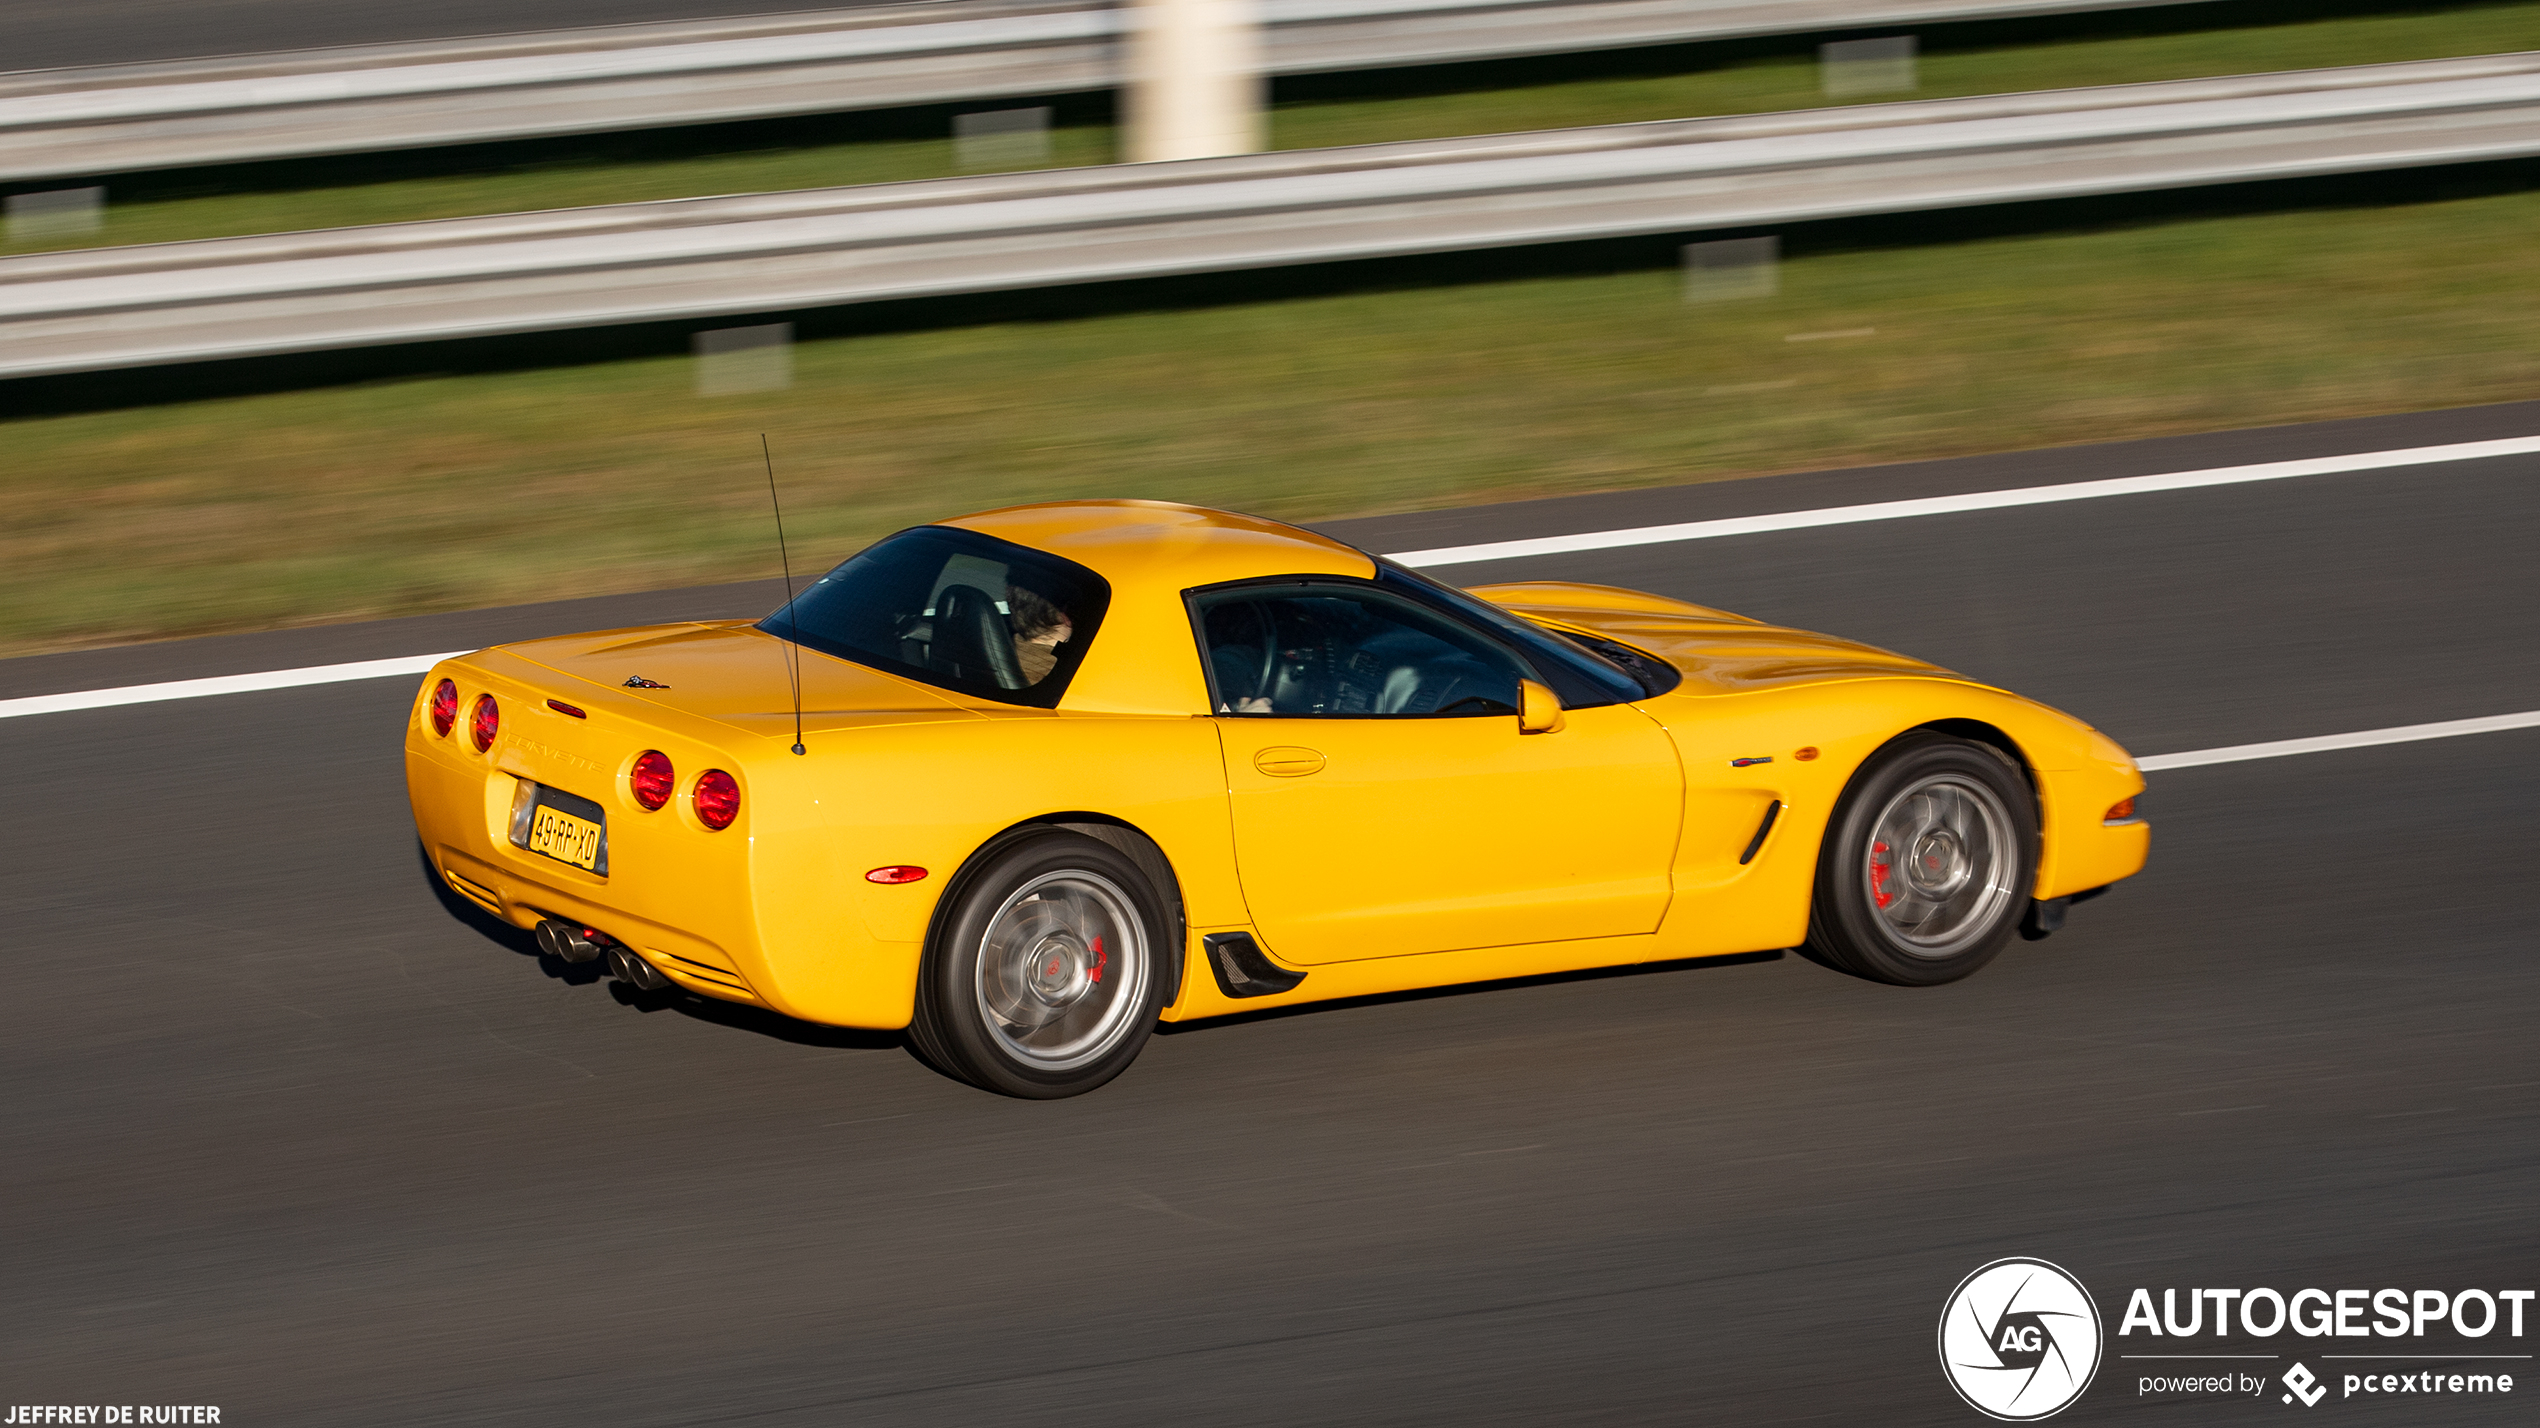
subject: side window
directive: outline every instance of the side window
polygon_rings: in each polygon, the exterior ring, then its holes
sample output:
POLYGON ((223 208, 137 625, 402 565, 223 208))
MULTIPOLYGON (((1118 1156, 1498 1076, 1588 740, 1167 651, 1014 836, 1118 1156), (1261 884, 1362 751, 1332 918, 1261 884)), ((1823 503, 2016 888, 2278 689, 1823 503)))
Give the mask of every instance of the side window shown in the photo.
POLYGON ((1431 611, 1372 589, 1334 585, 1282 585, 1217 591, 1195 596, 1215 711, 1231 715, 1394 717, 1508 715, 1517 711, 1519 680, 1531 675, 1513 656, 1485 638, 1431 611))
POLYGON ((860 553, 817 581, 758 628, 829 654, 955 690, 1009 703, 1046 708, 1056 705, 1107 609, 1109 588, 1094 572, 1054 556, 956 528, 921 527, 894 535, 860 553))

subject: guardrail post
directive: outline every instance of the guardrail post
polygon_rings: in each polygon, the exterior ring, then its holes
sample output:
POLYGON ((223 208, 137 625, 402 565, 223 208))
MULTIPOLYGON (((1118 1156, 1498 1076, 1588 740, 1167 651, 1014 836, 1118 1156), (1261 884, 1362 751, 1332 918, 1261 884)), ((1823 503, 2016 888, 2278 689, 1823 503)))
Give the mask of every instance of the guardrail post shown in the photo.
POLYGON ((1913 91, 1918 87, 1916 58, 1918 45, 1916 36, 1907 35, 1826 43, 1820 47, 1823 92, 1830 98, 1849 98, 1869 94, 1913 91))
POLYGON ((1258 152, 1264 145, 1259 34, 1252 0, 1137 0, 1129 6, 1125 69, 1127 84, 1122 100, 1125 157, 1132 162, 1166 161, 1258 152))
POLYGON ((699 331, 692 338, 695 362, 695 388, 698 396, 709 397, 785 389, 791 385, 793 323, 782 323, 758 326, 699 331))
POLYGON ((0 241, 11 244, 48 242, 98 232, 103 228, 104 187, 83 188, 8 195, 5 201, 5 219, 0 221, 0 241))

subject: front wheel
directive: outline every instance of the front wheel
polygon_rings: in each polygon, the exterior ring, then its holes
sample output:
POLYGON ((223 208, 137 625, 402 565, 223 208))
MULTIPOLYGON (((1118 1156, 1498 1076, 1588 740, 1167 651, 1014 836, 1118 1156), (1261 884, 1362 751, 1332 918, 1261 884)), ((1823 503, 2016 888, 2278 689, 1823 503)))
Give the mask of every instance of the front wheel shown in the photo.
POLYGON ((1925 730, 1901 736, 1873 757, 1843 796, 1820 853, 1809 942, 1831 962, 1868 979, 1904 985, 1932 985, 1963 979, 1993 959, 2018 929, 2036 873, 2038 840, 2034 798, 2016 767, 1992 747, 1925 730))
POLYGON ((925 960, 912 1034, 919 1050, 943 1070, 986 1089, 1026 1098, 1058 1098, 1093 1090, 1121 1072, 1144 1046, 1161 1008, 1169 935, 1163 900, 1136 863, 1104 843, 1062 829, 1033 830, 992 850, 964 876, 937 928, 925 960))

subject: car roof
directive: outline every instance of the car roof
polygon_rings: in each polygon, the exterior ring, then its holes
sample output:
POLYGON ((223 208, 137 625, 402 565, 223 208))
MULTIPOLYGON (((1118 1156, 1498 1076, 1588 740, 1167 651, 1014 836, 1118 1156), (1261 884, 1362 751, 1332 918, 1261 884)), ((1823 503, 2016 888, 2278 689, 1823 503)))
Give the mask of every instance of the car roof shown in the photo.
POLYGON ((1287 574, 1332 574, 1366 578, 1374 575, 1374 562, 1366 553, 1321 535, 1269 519, 1170 502, 1143 500, 1087 500, 1044 503, 1005 508, 943 521, 938 524, 986 534, 1063 557, 1093 569, 1112 585, 1115 601, 1235 580, 1287 574))
POLYGON ((1113 595, 1100 628, 1058 707, 1060 711, 1189 715, 1208 711, 1207 691, 1181 591, 1222 582, 1293 574, 1373 577, 1373 558, 1340 542, 1276 521, 1181 504, 1133 499, 1044 503, 985 512, 938 523, 991 536, 1073 560, 1104 577, 1113 595))

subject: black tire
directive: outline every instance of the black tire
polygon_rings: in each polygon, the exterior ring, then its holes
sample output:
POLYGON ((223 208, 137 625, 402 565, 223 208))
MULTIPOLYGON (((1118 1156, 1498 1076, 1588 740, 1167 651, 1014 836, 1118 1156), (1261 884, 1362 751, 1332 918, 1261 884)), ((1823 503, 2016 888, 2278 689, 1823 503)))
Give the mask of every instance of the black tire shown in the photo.
POLYGON ((998 840, 962 871, 935 920, 921 969, 911 1040, 919 1054, 945 1073, 985 1089, 1021 1098, 1050 1099, 1082 1094, 1110 1081, 1136 1058, 1156 1024, 1170 979, 1166 958, 1179 953, 1167 902, 1137 862, 1104 842, 1058 828, 1027 828, 998 840))
POLYGON ((2016 765, 1992 746, 1929 731, 1901 735, 1873 756, 1845 789, 1820 850, 1809 934, 1809 946, 1833 965, 1869 979, 1898 985, 1933 986, 1965 978, 1993 959, 2017 932, 2030 903, 2039 853, 2035 797, 2016 765))

